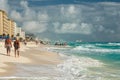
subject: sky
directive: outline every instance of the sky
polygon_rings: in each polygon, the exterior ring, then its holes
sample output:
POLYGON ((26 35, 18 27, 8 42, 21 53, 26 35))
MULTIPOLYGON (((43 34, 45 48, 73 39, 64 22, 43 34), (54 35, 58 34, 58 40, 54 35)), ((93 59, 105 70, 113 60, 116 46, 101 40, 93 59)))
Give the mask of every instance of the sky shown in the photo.
POLYGON ((10 19, 14 19, 17 24, 17 25, 27 32, 33 33, 37 36, 42 39, 49 40, 55 40, 72 41, 81 40, 84 42, 120 42, 120 0, 0 0, 0 9, 5 10, 7 13, 10 19))

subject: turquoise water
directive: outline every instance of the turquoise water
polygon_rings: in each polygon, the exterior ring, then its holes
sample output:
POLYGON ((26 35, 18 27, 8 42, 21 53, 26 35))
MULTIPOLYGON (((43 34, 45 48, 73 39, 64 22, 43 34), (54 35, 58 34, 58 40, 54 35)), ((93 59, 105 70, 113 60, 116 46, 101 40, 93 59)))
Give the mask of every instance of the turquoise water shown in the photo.
POLYGON ((73 47, 74 48, 75 48, 74 52, 73 53, 74 55, 81 56, 85 56, 89 57, 102 61, 104 63, 110 65, 108 66, 112 65, 110 66, 118 67, 119 69, 120 65, 120 43, 73 43, 71 44, 72 43, 68 44, 73 47))
POLYGON ((120 75, 119 77, 120 73, 120 43, 111 43, 103 42, 105 43, 98 42, 94 43, 96 42, 91 43, 79 42, 70 42, 68 43, 69 47, 61 48, 55 48, 54 50, 60 53, 60 54, 64 54, 68 56, 70 60, 69 60, 65 63, 64 64, 63 66, 62 64, 62 70, 64 66, 65 69, 63 71, 67 70, 65 71, 67 72, 68 70, 71 71, 69 74, 72 74, 73 78, 70 80, 120 80, 120 75), (78 77, 78 75, 83 75, 82 77, 78 77), (72 73, 72 69, 76 71, 74 71, 72 73), (73 75, 74 72, 76 72, 77 73, 73 75), (69 67, 69 69, 67 65, 71 66, 69 67), (73 57, 74 55, 74 59, 73 57))

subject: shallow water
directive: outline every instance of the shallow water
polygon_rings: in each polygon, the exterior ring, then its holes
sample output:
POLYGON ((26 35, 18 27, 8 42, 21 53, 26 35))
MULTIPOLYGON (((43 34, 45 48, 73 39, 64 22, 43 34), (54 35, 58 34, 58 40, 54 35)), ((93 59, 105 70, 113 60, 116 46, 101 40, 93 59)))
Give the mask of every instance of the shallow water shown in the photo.
POLYGON ((68 58, 68 60, 66 61, 58 67, 66 76, 67 80, 98 80, 119 80, 120 78, 120 60, 120 43, 70 43, 68 44, 72 47, 62 49, 58 48, 53 48, 52 46, 52 51, 58 52, 60 54, 65 54, 68 58))

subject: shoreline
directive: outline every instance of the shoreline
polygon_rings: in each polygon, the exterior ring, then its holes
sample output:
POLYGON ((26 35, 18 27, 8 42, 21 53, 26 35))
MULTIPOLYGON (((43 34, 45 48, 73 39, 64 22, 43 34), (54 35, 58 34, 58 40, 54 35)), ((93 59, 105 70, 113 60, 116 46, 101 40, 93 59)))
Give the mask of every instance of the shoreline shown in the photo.
MULTIPOLYGON (((11 56, 6 56, 5 52, 5 48, 3 48, 3 42, 1 47, 0 45, 0 49, 4 51, 0 51, 0 63, 3 65, 0 65, 0 77, 3 77, 12 76, 17 73, 18 68, 17 65, 17 64, 26 65, 42 65, 40 66, 44 65, 49 66, 53 65, 51 66, 56 66, 56 65, 61 63, 63 61, 60 59, 60 55, 56 54, 58 53, 48 51, 46 50, 42 50, 46 45, 45 46, 41 44, 40 45, 36 45, 36 44, 31 42, 30 44, 29 42, 27 46, 26 46, 22 44, 21 47, 20 52, 20 56, 19 58, 15 58, 14 55, 13 48, 12 51, 11 56), (42 49, 39 49, 40 48, 42 49)), ((1 41, 0 43, 1 45, 1 41)))
MULTIPOLYGON (((61 53, 62 51, 62 49, 59 50, 59 47, 54 47, 49 45, 32 45, 35 43, 28 43, 30 44, 26 46, 28 47, 23 46, 24 49, 21 49, 21 54, 20 58, 14 59, 15 60, 19 60, 21 61, 17 62, 6 63, 8 65, 7 68, 4 69, 8 71, 9 72, 5 72, 8 74, 1 74, 4 76, 0 76, 0 79, 2 80, 6 79, 9 80, 13 79, 18 80, 16 79, 24 80, 28 79, 35 80, 33 79, 48 80, 55 80, 59 79, 62 80, 67 79, 65 80, 84 79, 88 79, 92 76, 94 76, 95 77, 90 79, 99 79, 99 77, 95 75, 103 76, 101 71, 103 71, 107 73, 105 77, 101 77, 101 79, 107 79, 107 75, 109 74, 109 70, 111 74, 114 75, 113 72, 118 70, 108 68, 104 63, 96 59, 90 57, 84 56, 77 56, 70 54, 72 55, 67 54, 65 55, 61 53), (22 59, 23 55, 29 62, 22 62, 21 60, 22 59), (58 48, 58 50, 56 49, 58 48), (55 48, 55 52, 54 50, 55 48), (102 74, 99 74, 100 73, 102 74)), ((112 76, 111 77, 110 79, 114 79, 116 77, 112 76)), ((119 73, 115 75, 118 76, 119 74, 119 73)), ((69 50, 67 49, 66 49, 67 51, 69 50)), ((11 56, 12 58, 14 57, 12 56, 11 56)), ((26 59, 22 60, 24 61, 26 59)), ((6 55, 1 55, 4 56, 6 55)), ((5 64, 3 65, 6 66, 5 64)))

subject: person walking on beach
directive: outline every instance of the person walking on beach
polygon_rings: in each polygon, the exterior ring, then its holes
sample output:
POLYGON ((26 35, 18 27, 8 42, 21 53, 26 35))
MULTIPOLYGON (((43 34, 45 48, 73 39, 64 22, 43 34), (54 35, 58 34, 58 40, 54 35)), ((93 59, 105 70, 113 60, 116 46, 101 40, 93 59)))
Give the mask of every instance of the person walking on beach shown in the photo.
POLYGON ((12 44, 11 39, 8 37, 5 41, 5 47, 7 52, 7 56, 11 56, 10 55, 12 44))
POLYGON ((24 41, 24 45, 27 45, 27 43, 25 39, 24 41))
POLYGON ((13 46, 14 44, 15 56, 16 58, 16 54, 19 58, 19 53, 20 43, 18 39, 16 37, 16 41, 15 39, 13 46))

